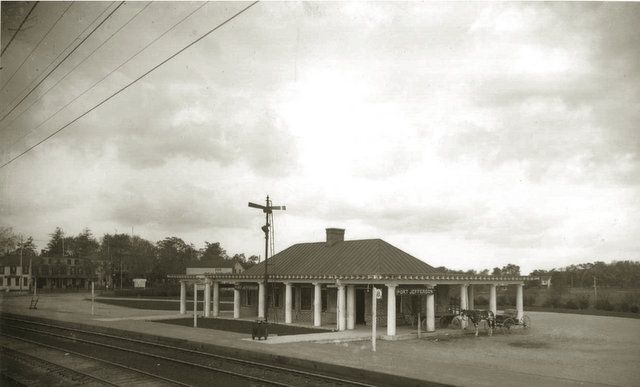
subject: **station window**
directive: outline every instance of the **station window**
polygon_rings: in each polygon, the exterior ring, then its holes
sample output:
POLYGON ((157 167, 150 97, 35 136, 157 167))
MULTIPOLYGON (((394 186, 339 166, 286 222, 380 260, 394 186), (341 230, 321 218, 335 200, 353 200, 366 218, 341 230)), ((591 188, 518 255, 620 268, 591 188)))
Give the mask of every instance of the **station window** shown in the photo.
POLYGON ((67 259, 67 265, 71 265, 72 264, 72 260, 71 259, 67 259))
POLYGON ((322 311, 325 312, 327 311, 328 300, 328 296, 327 289, 322 289, 321 292, 321 297, 322 311))
POLYGON ((301 289, 301 310, 311 310, 312 304, 313 288, 308 287, 304 287, 302 288, 301 289))
POLYGON ((16 273, 16 266, 10 266, 10 274, 15 275, 16 273))
POLYGON ((281 300, 280 302, 281 296, 281 288, 277 287, 272 288, 272 294, 273 296, 271 300, 271 306, 278 308, 281 307, 281 300))
POLYGON ((245 290, 244 293, 244 306, 252 306, 253 304, 253 299, 256 298, 257 291, 255 290, 245 290))
POLYGON ((25 274, 29 274, 29 267, 27 266, 23 266, 22 269, 22 273, 25 274))

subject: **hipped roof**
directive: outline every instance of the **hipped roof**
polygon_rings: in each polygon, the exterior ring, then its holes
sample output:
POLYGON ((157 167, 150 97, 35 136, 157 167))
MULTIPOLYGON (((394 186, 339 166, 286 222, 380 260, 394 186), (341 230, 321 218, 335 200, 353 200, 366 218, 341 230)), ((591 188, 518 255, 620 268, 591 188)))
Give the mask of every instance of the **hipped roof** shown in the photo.
MULTIPOLYGON (((341 241, 331 245, 326 242, 306 243, 296 244, 276 254, 268 260, 268 271, 270 275, 309 275, 313 276, 324 275, 386 275, 409 274, 433 274, 437 272, 432 266, 380 239, 341 241)), ((264 275, 264 261, 243 272, 245 276, 264 275)))

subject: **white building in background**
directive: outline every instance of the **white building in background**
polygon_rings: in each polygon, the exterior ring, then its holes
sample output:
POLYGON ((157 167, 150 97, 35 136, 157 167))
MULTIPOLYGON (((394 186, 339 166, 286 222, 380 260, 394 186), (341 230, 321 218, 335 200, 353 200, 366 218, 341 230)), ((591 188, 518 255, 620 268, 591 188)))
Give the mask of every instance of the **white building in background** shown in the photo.
POLYGON ((21 267, 19 256, 7 256, 3 257, 0 257, 0 290, 5 291, 17 291, 21 290, 25 291, 30 289, 32 280, 30 266, 31 266, 31 262, 30 258, 23 258, 21 267))

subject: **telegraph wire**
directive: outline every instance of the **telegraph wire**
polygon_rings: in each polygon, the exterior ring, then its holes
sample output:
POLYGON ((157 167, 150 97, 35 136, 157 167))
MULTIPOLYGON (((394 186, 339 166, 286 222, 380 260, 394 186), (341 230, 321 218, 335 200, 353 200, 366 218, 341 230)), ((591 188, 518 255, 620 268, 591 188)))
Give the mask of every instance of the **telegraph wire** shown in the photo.
POLYGON ((255 1, 249 5, 233 15, 181 49, 138 77, 103 100, 96 105, 69 122, 58 129, 46 137, 24 151, 7 162, 0 166, 0 169, 5 167, 17 159, 51 138, 72 124, 76 122, 85 116, 104 104, 123 91, 127 89, 132 85, 145 77, 157 69, 194 45, 209 35, 222 27, 258 3, 260 1, 255 1))
POLYGON ((74 3, 70 3, 65 9, 55 22, 47 31, 22 62, 16 69, 9 78, 4 84, 5 85, 0 86, 0 90, 7 86, 22 67, 38 48, 44 40, 57 25, 74 3))
MULTIPOLYGON (((44 71, 45 73, 72 45, 75 42, 100 18, 101 18, 113 3, 110 4, 106 6, 103 11, 91 21, 83 31, 60 52, 57 57, 52 60, 47 66, 44 71)), ((38 77, 36 77, 25 87, 19 92, 16 96, 7 106, 11 105, 18 99, 20 95, 28 89, 36 81, 38 77)))
POLYGON ((207 3, 205 2, 191 12, 173 25, 162 34, 157 37, 131 56, 126 60, 101 78, 95 82, 81 93, 61 107, 35 127, 30 130, 21 137, 12 143, 12 147, 19 141, 23 139, 34 131, 38 129, 60 112, 73 103, 115 72, 131 61, 134 58, 168 33, 174 28, 183 22, 188 18, 206 5, 207 3))
POLYGON ((119 5, 104 18, 96 27, 75 46, 73 50, 72 50, 44 77, 40 81, 7 113, 0 119, 0 123, 3 120, 18 106, 48 77, 68 58, 98 29, 101 26, 124 4, 123 0, 119 5))
MULTIPOLYGON (((4 127, 7 128, 13 123, 38 102, 44 98, 47 94, 65 79, 77 68, 90 58, 91 56, 108 42, 134 19, 141 13, 150 6, 152 2, 150 0, 146 5, 137 12, 124 24, 115 31, 110 36, 94 49, 83 59, 78 63, 54 84, 50 87, 36 99, 25 109, 21 112, 8 124, 4 127)), ((13 109, 0 119, 0 122, 9 114, 16 108, 13 109)), ((17 107, 20 103, 15 106, 17 107)))
POLYGON ((38 1, 36 1, 32 7, 18 27, 16 31, 10 39, 6 46, 5 47, 0 53, 0 57, 4 54, 7 49, 11 44, 20 30, 35 8, 38 3, 38 1))

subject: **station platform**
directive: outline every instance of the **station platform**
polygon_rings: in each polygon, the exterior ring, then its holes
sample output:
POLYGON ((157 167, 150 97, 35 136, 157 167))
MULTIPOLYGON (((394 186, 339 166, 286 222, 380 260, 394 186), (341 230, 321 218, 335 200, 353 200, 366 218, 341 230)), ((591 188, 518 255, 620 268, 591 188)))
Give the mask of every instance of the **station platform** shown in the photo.
MULTIPOLYGON (((612 350, 623 351, 616 361, 603 361, 601 357, 591 359, 590 354, 597 352, 590 347, 569 353, 568 345, 585 346, 584 339, 572 337, 574 330, 564 330, 562 326, 571 324, 575 316, 563 315, 564 322, 559 325, 557 313, 531 313, 540 328, 489 337, 481 334, 477 339, 470 331, 457 333, 437 331, 433 334, 424 334, 422 341, 417 339, 415 330, 398 326, 398 336, 405 340, 383 340, 387 330, 380 326, 376 352, 372 352, 369 327, 362 327, 353 331, 317 333, 306 335, 274 336, 266 340, 251 340, 250 331, 246 334, 162 323, 156 320, 188 317, 175 311, 135 309, 95 302, 93 316, 89 293, 68 293, 64 294, 41 294, 36 310, 29 309, 31 295, 0 295, 0 310, 9 313, 125 330, 133 332, 259 352, 276 356, 284 356, 408 377, 433 382, 456 385, 485 386, 505 385, 514 386, 632 385, 637 381, 636 374, 624 354, 635 349, 628 347, 628 336, 615 341, 612 350), (553 339, 549 334, 563 335, 563 345, 556 347, 550 344, 540 350, 530 347, 516 347, 512 343, 553 339)), ((625 330, 636 330, 639 323, 613 320, 613 325, 625 330)), ((599 342, 592 345, 599 348, 606 344, 599 342)), ((598 332, 600 325, 594 325, 593 332, 598 332)), ((579 316, 580 321, 585 321, 585 316, 579 316)), ((598 318, 588 319, 598 323, 598 318)))

